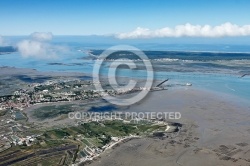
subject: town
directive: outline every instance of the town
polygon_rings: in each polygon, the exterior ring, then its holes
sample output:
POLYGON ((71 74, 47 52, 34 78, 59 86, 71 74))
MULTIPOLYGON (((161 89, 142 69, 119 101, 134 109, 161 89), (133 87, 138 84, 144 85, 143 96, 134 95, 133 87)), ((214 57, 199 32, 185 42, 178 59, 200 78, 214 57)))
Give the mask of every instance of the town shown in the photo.
POLYGON ((87 103, 108 94, 113 96, 130 93, 143 90, 162 90, 165 88, 159 87, 155 87, 148 89, 139 87, 132 89, 115 91, 108 88, 103 91, 93 90, 95 84, 101 84, 98 82, 94 82, 87 80, 51 80, 44 83, 33 83, 27 84, 26 89, 20 89, 16 91, 11 95, 0 96, 0 122, 1 126, 0 137, 0 164, 27 164, 31 162, 39 163, 40 160, 45 163, 49 160, 43 160, 44 156, 52 157, 56 160, 50 160, 56 163, 48 163, 51 164, 64 164, 68 165, 72 164, 87 163, 95 159, 109 149, 129 140, 151 135, 162 135, 162 133, 175 132, 180 129, 178 125, 172 125, 161 119, 154 118, 148 119, 129 117, 122 116, 116 117, 104 118, 100 119, 100 115, 96 114, 91 117, 87 116, 68 125, 47 127, 30 121, 26 111, 27 108, 37 105, 42 105, 46 103, 52 104, 52 106, 46 108, 46 106, 34 110, 34 114, 38 119, 42 120, 47 118, 51 118, 49 112, 53 111, 53 115, 61 115, 61 113, 67 114, 73 111, 71 104, 74 101, 86 101, 87 103), (52 107, 53 103, 67 103, 58 107, 52 107), (9 153, 16 157, 8 159, 9 153))

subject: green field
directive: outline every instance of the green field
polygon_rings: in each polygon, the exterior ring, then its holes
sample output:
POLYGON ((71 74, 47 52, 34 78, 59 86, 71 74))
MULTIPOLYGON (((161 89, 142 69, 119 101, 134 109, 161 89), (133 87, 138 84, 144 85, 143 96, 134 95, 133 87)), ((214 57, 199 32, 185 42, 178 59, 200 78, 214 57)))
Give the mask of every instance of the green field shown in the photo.
MULTIPOLYGON (((100 147, 103 146, 111 141, 111 137, 116 137, 129 136, 130 134, 137 135, 146 135, 151 133, 154 131, 164 131, 165 127, 149 124, 142 124, 124 123, 121 121, 116 121, 92 122, 82 124, 78 126, 73 126, 65 128, 48 130, 43 134, 44 139, 47 140, 53 140, 57 139, 70 138, 74 140, 77 136, 81 135, 84 138, 88 138, 88 140, 91 140, 91 144, 95 145, 100 147)), ((88 142, 84 139, 82 139, 82 144, 87 144, 85 145, 90 146, 90 143, 88 142)))
POLYGON ((59 105, 45 106, 38 108, 33 111, 32 116, 37 119, 42 120, 49 118, 54 118, 59 116, 62 115, 69 114, 67 113, 72 112, 74 111, 73 104, 67 104, 65 105, 59 105))
MULTIPOLYGON (((35 130, 32 132, 36 133, 40 133, 36 140, 32 146, 18 145, 14 146, 0 154, 0 165, 9 165, 7 164, 20 165, 40 164, 49 165, 69 165, 75 162, 79 156, 84 156, 88 153, 83 148, 101 148, 112 140, 112 137, 117 137, 128 136, 131 134, 141 136, 146 136, 150 134, 155 131, 160 131, 165 129, 165 126, 156 125, 149 123, 125 123, 122 121, 116 120, 111 121, 91 122, 81 124, 77 126, 72 126, 61 128, 51 128, 39 131, 35 130), (12 159, 4 160, 9 154, 13 154, 12 159)), ((50 110, 51 107, 43 107, 39 109, 45 110, 43 109, 45 108, 50 110)), ((71 107, 69 106, 71 105, 63 106, 64 109, 71 107)))

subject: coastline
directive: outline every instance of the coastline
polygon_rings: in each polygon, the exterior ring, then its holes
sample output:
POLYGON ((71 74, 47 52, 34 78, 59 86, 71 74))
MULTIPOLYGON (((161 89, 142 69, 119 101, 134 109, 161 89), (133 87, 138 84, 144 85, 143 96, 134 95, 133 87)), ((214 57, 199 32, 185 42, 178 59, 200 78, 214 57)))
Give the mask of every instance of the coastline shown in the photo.
POLYGON ((107 154, 111 152, 116 148, 117 148, 121 145, 125 143, 135 139, 139 139, 143 137, 137 136, 129 136, 124 138, 123 138, 116 142, 112 144, 107 148, 100 154, 88 160, 80 161, 80 162, 76 164, 72 164, 75 165, 80 166, 89 165, 97 160, 101 158, 107 154))
POLYGON ((151 93, 149 97, 141 104, 132 106, 129 110, 134 111, 146 111, 150 110, 157 111, 179 111, 182 113, 182 117, 179 122, 184 124, 186 131, 180 131, 180 135, 172 139, 160 139, 144 138, 127 142, 118 147, 100 159, 90 164, 90 166, 122 165, 134 165, 138 166, 145 165, 160 165, 168 163, 170 165, 176 166, 183 165, 187 166, 200 165, 203 163, 208 163, 205 165, 227 165, 232 166, 239 165, 243 165, 247 166, 249 163, 250 152, 248 150, 250 146, 250 142, 248 138, 250 137, 249 123, 250 113, 249 107, 236 105, 229 100, 216 95, 213 93, 205 93, 205 91, 190 89, 180 89, 178 90, 174 90, 162 92, 157 92, 151 93), (159 108, 156 110, 152 108, 159 108), (139 147, 136 149, 133 147, 139 147))
MULTIPOLYGON (((173 86, 177 86, 183 84, 189 83, 193 84, 195 88, 199 88, 199 89, 217 92, 217 91, 226 94, 234 95, 249 100, 250 98, 249 94, 250 92, 248 86, 250 82, 250 78, 248 74, 246 77, 240 78, 242 75, 242 73, 223 73, 212 71, 208 72, 210 73, 196 72, 197 71, 190 72, 158 71, 156 69, 155 74, 155 82, 159 81, 160 82, 165 79, 169 79, 168 84, 173 84, 173 86)), ((69 71, 65 72, 61 71, 41 71, 33 69, 24 68, 6 67, 0 67, 0 74, 3 80, 13 78, 22 82, 26 82, 25 81, 26 76, 30 81, 35 80, 44 79, 42 80, 57 78, 70 79, 74 78, 79 79, 92 79, 92 71, 80 72, 69 71)), ((128 72, 123 75, 117 77, 122 80, 124 78, 129 77, 128 72)), ((140 77, 135 77, 134 75, 133 79, 138 80, 144 80, 145 78, 144 76, 140 77)), ((107 76, 105 74, 100 76, 102 79, 107 80, 107 76)), ((137 71, 140 72, 136 75, 140 74, 144 75, 146 73, 143 71, 137 71)))
MULTIPOLYGON (((181 119, 176 121, 184 125, 184 130, 182 130, 178 136, 167 139, 143 138, 129 141, 110 151, 104 154, 102 158, 90 164, 90 166, 107 165, 134 165, 138 166, 143 165, 160 165, 167 163, 174 166, 185 165, 189 166, 200 165, 205 162, 211 162, 207 165, 227 165, 231 166, 240 165, 249 165, 250 151, 249 152, 250 144, 250 129, 249 131, 250 105, 246 101, 236 96, 211 90, 204 88, 193 86, 191 87, 173 87, 166 91, 156 91, 152 92, 144 99, 138 103, 124 109, 125 111, 144 112, 179 112, 182 114, 181 119), (114 164, 109 162, 114 160, 114 164), (135 149, 136 146, 140 149, 135 149), (133 147, 129 145, 134 144, 133 147), (125 151, 129 153, 122 153, 125 151)), ((15 69, 9 71, 6 67, 6 72, 4 76, 9 76, 8 74, 19 72, 18 74, 24 73, 28 70, 34 71, 26 75, 44 75, 40 72, 28 69, 24 71, 15 69)), ((59 121, 53 121, 53 125, 60 125, 59 121)), ((72 73, 63 73, 68 77, 72 73)), ((47 103, 54 105, 62 103, 47 103)), ((75 76, 73 72, 73 77, 75 76)))

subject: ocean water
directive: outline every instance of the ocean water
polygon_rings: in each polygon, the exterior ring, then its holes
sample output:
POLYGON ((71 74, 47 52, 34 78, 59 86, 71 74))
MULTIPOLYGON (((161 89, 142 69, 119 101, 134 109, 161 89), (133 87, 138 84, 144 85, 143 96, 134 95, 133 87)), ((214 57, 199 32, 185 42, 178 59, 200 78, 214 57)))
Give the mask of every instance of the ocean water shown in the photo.
MULTIPOLYGON (((168 84, 176 85, 180 85, 188 83, 192 83, 193 87, 221 92, 242 98, 248 100, 250 99, 250 74, 250 60, 250 48, 246 46, 234 45, 235 46, 219 45, 179 45, 149 44, 144 44, 133 43, 130 44, 147 51, 145 53, 149 58, 153 64, 155 79, 160 81, 162 80, 169 79, 168 84), (175 50, 169 52, 165 50, 175 50)), ((54 40, 52 44, 61 45, 67 47, 67 51, 59 53, 56 58, 48 59, 33 57, 24 58, 19 52, 12 53, 10 54, 0 55, 0 66, 8 66, 20 68, 26 68, 35 69, 40 71, 80 72, 91 76, 93 72, 93 66, 95 62, 95 58, 89 56, 87 51, 90 50, 104 49, 115 44, 110 41, 105 44, 105 40, 100 42, 86 40, 82 41, 81 38, 62 38, 54 40)), ((136 70, 130 70, 126 68, 119 69, 118 75, 122 76, 138 78, 146 78, 147 74, 143 67, 136 70)), ((109 65, 112 62, 108 62, 101 68, 101 74, 107 76, 110 70, 109 65)), ((140 60, 135 64, 141 65, 140 60)))

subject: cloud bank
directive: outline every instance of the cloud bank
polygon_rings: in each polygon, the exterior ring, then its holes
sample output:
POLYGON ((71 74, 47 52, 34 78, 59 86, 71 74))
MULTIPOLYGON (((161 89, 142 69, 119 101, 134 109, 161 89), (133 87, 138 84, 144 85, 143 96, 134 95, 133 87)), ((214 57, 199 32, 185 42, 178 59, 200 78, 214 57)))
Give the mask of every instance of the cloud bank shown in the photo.
POLYGON ((209 37, 213 38, 220 37, 227 37, 246 36, 250 36, 250 25, 245 25, 241 26, 228 22, 217 26, 203 25, 205 26, 197 25, 193 25, 189 23, 182 25, 178 25, 173 28, 166 27, 160 29, 152 30, 145 28, 137 27, 134 31, 125 33, 121 33, 114 36, 117 38, 122 39, 126 39, 147 38, 154 38, 175 37, 209 37))
POLYGON ((33 39, 41 41, 45 41, 52 40, 53 36, 54 35, 50 32, 35 32, 30 35, 33 39))
POLYGON ((66 50, 64 47, 52 45, 53 44, 49 43, 49 40, 52 40, 53 36, 52 33, 48 32, 50 33, 44 32, 46 33, 40 32, 35 32, 30 35, 30 39, 23 40, 18 43, 17 44, 18 51, 19 51, 21 55, 25 58, 33 57, 41 59, 52 59, 57 58, 57 54, 62 52, 66 50))

